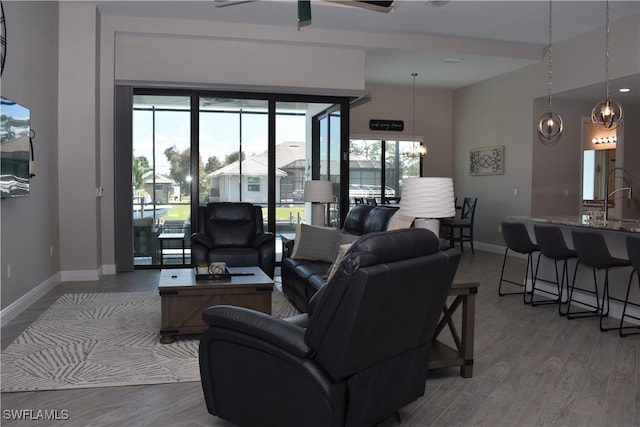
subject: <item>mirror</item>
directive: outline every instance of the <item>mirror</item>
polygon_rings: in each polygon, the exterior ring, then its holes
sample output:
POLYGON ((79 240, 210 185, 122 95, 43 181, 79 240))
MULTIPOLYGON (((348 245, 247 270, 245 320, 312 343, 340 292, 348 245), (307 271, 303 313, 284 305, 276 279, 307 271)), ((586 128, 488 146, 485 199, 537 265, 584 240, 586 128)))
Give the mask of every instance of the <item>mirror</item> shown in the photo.
POLYGON ((617 141, 616 130, 601 130, 597 128, 589 121, 584 121, 583 126, 583 168, 582 184, 583 206, 587 211, 596 207, 603 207, 603 201, 606 197, 606 191, 607 185, 606 181, 610 171, 616 167, 616 157, 617 141))

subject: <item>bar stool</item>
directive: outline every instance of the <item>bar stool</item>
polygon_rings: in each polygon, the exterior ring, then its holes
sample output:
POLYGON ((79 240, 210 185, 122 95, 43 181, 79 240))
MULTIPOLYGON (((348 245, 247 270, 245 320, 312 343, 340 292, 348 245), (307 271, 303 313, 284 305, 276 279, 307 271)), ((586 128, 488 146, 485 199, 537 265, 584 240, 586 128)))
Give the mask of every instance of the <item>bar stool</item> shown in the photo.
POLYGON ((600 330, 605 331, 613 329, 620 329, 616 327, 607 328, 603 327, 603 318, 608 316, 609 312, 609 292, 608 288, 609 282, 609 269, 616 267, 624 267, 632 265, 629 260, 613 257, 610 253, 603 235, 599 232, 589 232, 573 230, 572 233, 574 247, 578 257, 578 261, 575 268, 573 282, 569 295, 567 310, 567 318, 600 316, 600 330), (578 268, 581 263, 592 268, 594 280, 594 291, 589 291, 585 289, 580 289, 588 292, 595 293, 596 299, 596 306, 588 304, 583 304, 595 309, 591 311, 570 312, 570 308, 573 300, 573 295, 578 268), (602 295, 602 304, 600 304, 598 292, 597 270, 605 270, 605 278, 602 295))
MULTIPOLYGON (((628 304, 631 285, 634 274, 638 277, 638 287, 640 292, 640 237, 627 236, 626 243, 628 256, 633 267, 633 269, 630 275, 626 295, 619 327, 619 333, 620 337, 624 337, 630 335, 640 334, 640 331, 629 333, 623 333, 623 330, 628 329, 640 329, 640 326, 628 326, 624 327, 623 324, 625 318, 627 305, 628 304)), ((632 315, 627 316, 640 321, 640 318, 632 315)))
POLYGON ((534 288, 535 286, 535 281, 533 265, 533 253, 540 251, 537 245, 531 241, 526 227, 524 223, 514 222, 502 222, 501 225, 503 237, 507 246, 504 256, 498 292, 499 296, 521 294, 518 292, 502 293, 502 283, 505 282, 522 287, 523 303, 528 304, 526 297, 526 282, 530 275, 534 288), (510 279, 504 279, 504 273, 508 252, 510 250, 527 255, 527 265, 525 273, 524 283, 516 282, 510 279))
POLYGON ((534 229, 537 244, 542 255, 549 259, 554 261, 554 265, 556 281, 554 282, 540 278, 538 271, 539 271, 540 257, 538 259, 535 275, 536 279, 532 290, 531 303, 533 306, 543 304, 558 303, 558 311, 561 316, 567 315, 561 311, 563 290, 566 290, 566 295, 568 295, 569 283, 568 261, 571 259, 577 259, 577 255, 575 251, 567 247, 567 246, 560 227, 554 226, 545 226, 535 224, 534 229), (556 297, 556 300, 533 301, 533 297, 535 292, 535 284, 539 280, 557 285, 557 294, 542 290, 539 290, 556 297), (558 273, 558 262, 562 260, 562 276, 560 277, 558 273))

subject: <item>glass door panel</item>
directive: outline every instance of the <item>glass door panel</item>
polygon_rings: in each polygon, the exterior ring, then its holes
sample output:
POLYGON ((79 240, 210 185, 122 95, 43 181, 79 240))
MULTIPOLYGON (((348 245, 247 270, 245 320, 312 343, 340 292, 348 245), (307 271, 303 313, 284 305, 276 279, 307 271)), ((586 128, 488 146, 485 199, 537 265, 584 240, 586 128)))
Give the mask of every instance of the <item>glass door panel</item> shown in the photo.
POLYGON ((340 205, 339 201, 341 177, 340 170, 340 164, 341 152, 340 148, 341 138, 341 117, 339 111, 333 111, 329 117, 329 151, 328 156, 329 162, 329 179, 332 183, 334 202, 328 205, 327 221, 329 226, 339 227, 340 215, 339 207, 340 205))
POLYGON ((307 114, 308 104, 295 102, 277 102, 275 114, 276 126, 275 140, 276 194, 275 221, 275 231, 277 238, 277 250, 280 250, 280 235, 292 237, 296 224, 307 221, 307 214, 303 200, 304 190, 304 182, 311 178, 311 147, 310 138, 311 132, 309 127, 310 121, 307 114))
POLYGON ((199 156, 203 164, 200 170, 200 204, 217 201, 236 202, 246 202, 261 205, 265 208, 264 217, 266 227, 268 196, 268 101, 260 100, 217 98, 200 98, 199 156))
POLYGON ((132 207, 134 235, 134 265, 190 265, 190 259, 190 190, 191 179, 190 172, 190 97, 184 96, 134 95, 133 120, 133 140, 132 173, 133 195, 132 207))

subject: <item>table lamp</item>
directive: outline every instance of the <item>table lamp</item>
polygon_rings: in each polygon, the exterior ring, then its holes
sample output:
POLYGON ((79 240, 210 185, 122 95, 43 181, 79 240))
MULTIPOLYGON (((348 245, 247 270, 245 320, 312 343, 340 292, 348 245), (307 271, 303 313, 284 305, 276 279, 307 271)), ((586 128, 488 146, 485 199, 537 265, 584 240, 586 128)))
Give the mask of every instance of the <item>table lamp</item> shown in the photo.
POLYGON ((439 237, 439 218, 455 217, 455 202, 452 178, 440 177, 417 177, 404 179, 402 183, 402 191, 400 205, 400 212, 404 215, 411 216, 416 218, 413 226, 428 229, 433 232, 439 237))
POLYGON ((324 203, 328 203, 333 201, 333 194, 332 183, 329 181, 313 180, 305 181, 303 200, 312 203, 311 222, 313 226, 326 226, 325 217, 325 207, 324 203))

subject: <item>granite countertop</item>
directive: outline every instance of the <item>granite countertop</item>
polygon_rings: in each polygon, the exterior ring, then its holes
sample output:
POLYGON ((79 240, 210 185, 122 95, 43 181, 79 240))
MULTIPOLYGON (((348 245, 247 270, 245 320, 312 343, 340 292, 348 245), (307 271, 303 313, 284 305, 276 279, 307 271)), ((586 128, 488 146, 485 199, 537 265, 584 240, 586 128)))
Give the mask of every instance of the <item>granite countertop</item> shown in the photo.
POLYGON ((585 215, 580 216, 551 216, 518 218, 533 222, 571 226, 593 228, 636 233, 640 233, 640 219, 610 220, 607 221, 591 219, 585 215))

